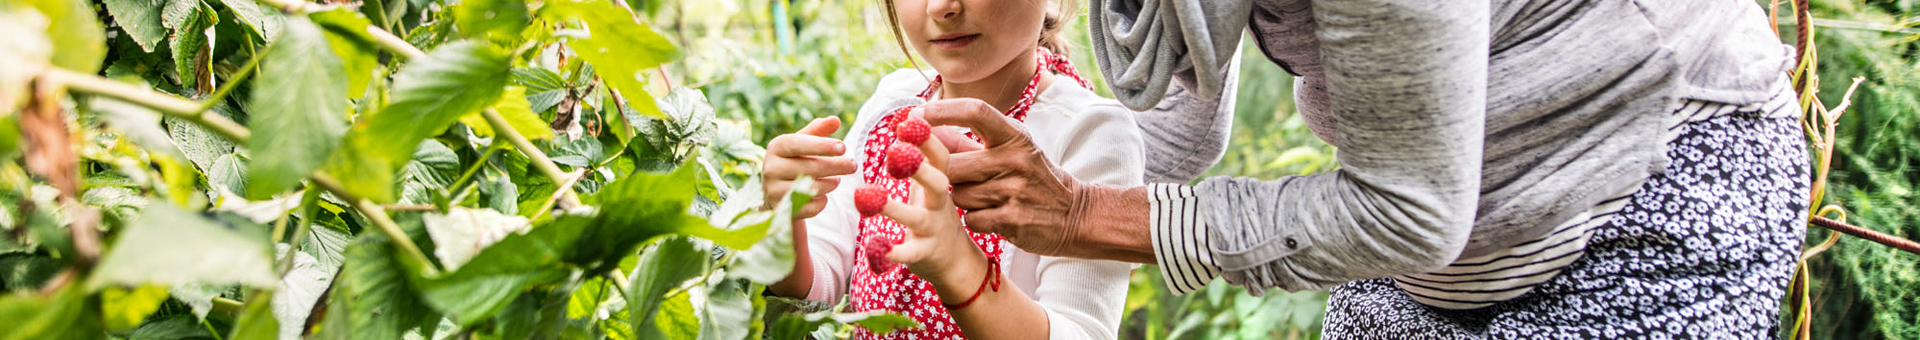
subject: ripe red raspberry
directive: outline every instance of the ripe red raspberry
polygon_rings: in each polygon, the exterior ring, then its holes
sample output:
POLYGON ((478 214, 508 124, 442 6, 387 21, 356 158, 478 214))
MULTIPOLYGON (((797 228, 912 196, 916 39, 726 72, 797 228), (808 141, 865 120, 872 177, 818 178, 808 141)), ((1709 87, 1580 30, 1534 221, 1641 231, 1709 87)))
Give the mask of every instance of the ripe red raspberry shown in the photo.
POLYGON ((915 173, 925 158, 916 146, 903 143, 895 142, 887 149, 886 170, 889 175, 894 178, 903 179, 909 177, 915 173))
POLYGON ((885 256, 894 246, 895 242, 888 237, 875 234, 866 238, 863 246, 868 262, 871 271, 875 273, 881 273, 892 269, 895 264, 886 259, 885 256))
POLYGON ((925 142, 929 138, 931 128, 928 122, 921 118, 917 117, 911 117, 896 124, 893 128, 900 141, 913 145, 919 145, 925 142))
POLYGON ((882 211, 888 200, 888 192, 884 187, 876 184, 864 184, 856 189, 854 199, 857 211, 864 217, 876 215, 882 211))

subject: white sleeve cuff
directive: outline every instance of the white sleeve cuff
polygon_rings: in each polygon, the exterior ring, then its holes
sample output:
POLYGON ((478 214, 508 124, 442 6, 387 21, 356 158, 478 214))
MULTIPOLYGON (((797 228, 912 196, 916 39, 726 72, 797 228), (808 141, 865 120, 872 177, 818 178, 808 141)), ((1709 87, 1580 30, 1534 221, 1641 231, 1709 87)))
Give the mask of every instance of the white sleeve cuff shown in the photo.
POLYGON ((1200 200, 1191 187, 1175 184, 1150 184, 1148 188, 1150 205, 1150 231, 1156 260, 1166 284, 1176 296, 1201 289, 1210 281, 1219 276, 1219 268, 1214 262, 1206 226, 1198 215, 1200 200))

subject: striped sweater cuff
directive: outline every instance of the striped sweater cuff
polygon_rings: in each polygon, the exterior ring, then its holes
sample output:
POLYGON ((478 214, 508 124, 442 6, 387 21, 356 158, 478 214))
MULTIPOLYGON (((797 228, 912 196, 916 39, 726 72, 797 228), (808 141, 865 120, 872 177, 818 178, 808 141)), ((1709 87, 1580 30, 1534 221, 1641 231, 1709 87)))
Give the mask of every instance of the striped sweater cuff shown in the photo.
POLYGON ((1156 260, 1166 284, 1172 292, 1178 295, 1202 289, 1210 281, 1219 276, 1219 269, 1213 260, 1207 228, 1199 216, 1199 198, 1192 187, 1175 184, 1150 184, 1148 188, 1150 205, 1151 234, 1156 260))

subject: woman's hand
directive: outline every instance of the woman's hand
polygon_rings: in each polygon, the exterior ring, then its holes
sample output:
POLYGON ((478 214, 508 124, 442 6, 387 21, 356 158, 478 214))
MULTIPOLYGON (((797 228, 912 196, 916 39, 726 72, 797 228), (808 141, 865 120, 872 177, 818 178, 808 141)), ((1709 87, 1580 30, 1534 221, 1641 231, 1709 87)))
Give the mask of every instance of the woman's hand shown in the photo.
POLYGON ((858 169, 851 157, 846 155, 846 148, 843 142, 830 136, 839 129, 841 123, 838 117, 817 118, 797 132, 778 136, 770 141, 767 148, 769 156, 763 161, 762 176, 762 186, 766 208, 778 203, 790 190, 794 180, 801 176, 813 177, 814 191, 819 194, 794 216, 796 220, 810 218, 820 213, 827 204, 827 193, 835 189, 841 180, 840 176, 854 173, 858 169))

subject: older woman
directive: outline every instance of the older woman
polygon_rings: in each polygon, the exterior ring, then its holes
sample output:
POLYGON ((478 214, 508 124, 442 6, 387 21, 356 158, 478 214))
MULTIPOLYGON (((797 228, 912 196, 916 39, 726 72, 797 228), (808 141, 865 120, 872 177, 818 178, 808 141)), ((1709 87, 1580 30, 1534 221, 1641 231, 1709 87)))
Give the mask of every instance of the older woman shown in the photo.
MULTIPOLYGON (((1338 148, 1339 171, 1274 179, 1210 178, 1193 187, 1177 184, 1119 187, 1086 184, 1048 164, 1021 130, 978 101, 943 101, 927 105, 930 122, 971 127, 985 146, 951 137, 954 197, 973 230, 998 233, 1020 247, 1042 254, 1156 263, 1175 292, 1188 292, 1217 277, 1261 295, 1265 289, 1332 289, 1325 330, 1329 338, 1614 338, 1650 335, 1747 338, 1768 337, 1802 239, 1807 171, 1796 106, 1784 78, 1790 50, 1779 42, 1757 4, 1743 0, 1667 1, 1593 0, 1404 1, 1398 0, 1121 0, 1093 3, 1094 50, 1117 97, 1137 111, 1156 106, 1175 80, 1203 101, 1230 92, 1227 65, 1244 29, 1250 29, 1266 57, 1297 76, 1296 102, 1315 134, 1338 148)), ((1154 172, 1194 174, 1217 158, 1223 111, 1200 107, 1173 119, 1141 119, 1154 172), (1195 140, 1154 136, 1216 136, 1195 140)))

